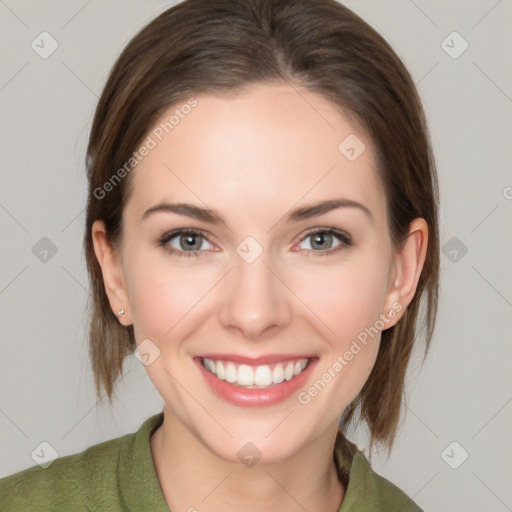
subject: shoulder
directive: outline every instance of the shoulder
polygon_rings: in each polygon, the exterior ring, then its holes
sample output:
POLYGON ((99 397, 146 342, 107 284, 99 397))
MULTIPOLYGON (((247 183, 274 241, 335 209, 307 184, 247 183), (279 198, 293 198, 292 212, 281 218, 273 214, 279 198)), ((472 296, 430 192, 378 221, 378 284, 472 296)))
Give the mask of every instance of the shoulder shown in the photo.
POLYGON ((348 487, 339 512, 366 512, 378 510, 380 512, 423 512, 421 508, 404 492, 394 484, 374 471, 364 454, 350 441, 340 434, 337 439, 335 456, 348 477, 348 487))
POLYGON ((377 489, 379 500, 381 506, 380 510, 384 512, 400 510, 402 512, 423 512, 422 510, 407 494, 394 484, 371 469, 370 470, 370 474, 375 483, 377 489))
POLYGON ((402 512, 422 512, 421 508, 408 495, 392 482, 375 472, 362 452, 358 452, 354 457, 350 478, 353 479, 353 490, 359 489, 359 494, 356 490, 356 494, 365 495, 366 504, 371 506, 367 510, 378 510, 381 512, 394 512, 398 510, 402 512))
POLYGON ((124 436, 94 445, 79 453, 58 458, 45 468, 37 465, 0 479, 0 512, 8 512, 39 510, 37 511, 77 510, 88 510, 92 511, 101 510, 106 503, 102 502, 103 492, 116 494, 118 460, 123 450, 129 449, 135 434, 128 434, 124 436))

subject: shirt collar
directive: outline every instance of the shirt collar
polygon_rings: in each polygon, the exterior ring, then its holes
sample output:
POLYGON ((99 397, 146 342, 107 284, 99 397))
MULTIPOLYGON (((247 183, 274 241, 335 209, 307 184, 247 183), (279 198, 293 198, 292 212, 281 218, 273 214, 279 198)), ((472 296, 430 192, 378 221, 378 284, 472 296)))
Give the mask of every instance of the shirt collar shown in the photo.
POLYGON ((338 431, 335 444, 334 457, 338 470, 344 477, 348 479, 348 484, 342 504, 338 512, 372 512, 376 510, 380 510, 379 496, 379 492, 374 473, 368 461, 362 452, 360 452, 355 444, 346 439, 342 432, 338 431))
MULTIPOLYGON (((149 510, 156 512, 170 512, 161 489, 151 453, 150 438, 153 432, 162 424, 164 415, 163 411, 150 417, 143 423, 131 442, 124 445, 120 455, 118 470, 118 479, 124 503, 127 509, 132 511, 149 510)), ((334 454, 334 458, 338 471, 343 479, 348 479, 348 486, 341 506, 338 512, 370 512, 379 509, 379 494, 373 471, 364 455, 339 431, 336 438, 334 454)))
POLYGON ((162 424, 164 415, 163 411, 145 420, 131 442, 124 445, 120 456, 118 468, 118 479, 124 504, 127 510, 135 512, 143 510, 150 510, 154 512, 169 512, 158 478, 151 453, 150 440, 151 434, 162 424))

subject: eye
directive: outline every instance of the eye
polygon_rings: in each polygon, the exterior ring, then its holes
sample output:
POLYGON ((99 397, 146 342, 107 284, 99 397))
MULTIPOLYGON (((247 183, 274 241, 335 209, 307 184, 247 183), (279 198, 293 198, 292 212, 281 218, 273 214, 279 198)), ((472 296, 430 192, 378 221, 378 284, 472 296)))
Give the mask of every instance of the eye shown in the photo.
MULTIPOLYGON (((159 246, 163 247, 166 251, 178 257, 199 257, 204 256, 205 251, 214 247, 208 240, 204 233, 198 230, 192 229, 180 229, 165 234, 157 241, 159 246)), ((334 228, 318 228, 304 235, 299 244, 299 249, 306 250, 308 255, 320 256, 331 254, 351 245, 352 241, 350 235, 334 228)))
POLYGON ((299 247, 308 251, 308 254, 319 255, 331 254, 352 244, 351 238, 348 234, 333 228, 318 228, 306 234, 301 240, 299 247))
POLYGON ((201 256, 201 252, 212 248, 213 246, 207 239, 201 231, 190 229, 181 229, 165 234, 158 240, 158 244, 171 253, 181 257, 201 256))

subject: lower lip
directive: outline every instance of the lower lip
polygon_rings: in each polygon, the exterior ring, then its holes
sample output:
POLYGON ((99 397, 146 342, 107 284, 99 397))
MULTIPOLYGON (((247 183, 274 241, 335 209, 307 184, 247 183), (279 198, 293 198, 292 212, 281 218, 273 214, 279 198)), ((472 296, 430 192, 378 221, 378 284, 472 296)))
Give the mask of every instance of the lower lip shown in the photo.
POLYGON ((244 407, 262 407, 271 406, 282 402, 298 391, 305 383, 317 361, 316 358, 311 359, 306 367, 299 375, 295 376, 289 381, 284 381, 281 383, 273 385, 265 389, 250 389, 234 385, 218 378, 204 368, 201 359, 197 358, 196 361, 205 380, 213 392, 231 404, 244 407))

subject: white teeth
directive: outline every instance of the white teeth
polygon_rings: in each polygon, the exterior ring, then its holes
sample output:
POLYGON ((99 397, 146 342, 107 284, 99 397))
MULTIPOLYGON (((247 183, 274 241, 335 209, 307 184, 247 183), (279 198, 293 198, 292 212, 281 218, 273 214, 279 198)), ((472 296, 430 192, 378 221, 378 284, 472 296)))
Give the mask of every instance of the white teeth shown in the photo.
POLYGON ((206 369, 208 369, 211 373, 216 374, 216 364, 213 360, 205 358, 204 359, 204 365, 206 369))
POLYGON ((238 371, 237 381, 239 385, 254 385, 254 374, 253 369, 249 366, 243 364, 239 366, 238 371))
POLYGON ((271 365, 262 365, 254 367, 243 364, 237 365, 233 362, 219 361, 215 361, 207 358, 203 358, 203 366, 211 373, 215 375, 220 379, 236 385, 243 386, 264 388, 290 380, 301 373, 306 367, 308 363, 308 359, 303 359, 286 363, 276 363, 272 370, 271 365))
POLYGON ((228 362, 226 367, 226 371, 225 380, 230 383, 233 383, 237 381, 237 370, 234 364, 230 362, 228 362))
POLYGON ((268 386, 272 384, 272 372, 267 364, 262 366, 257 366, 254 377, 254 384, 261 386, 268 386))
POLYGON ((274 369, 272 375, 272 379, 273 383, 278 384, 284 381, 284 374, 283 365, 281 364, 277 364, 274 369))
POLYGON ((287 365, 285 370, 284 371, 284 376, 287 381, 291 380, 294 375, 294 372, 295 366, 293 362, 289 362, 287 365))
POLYGON ((219 360, 216 364, 216 374, 219 379, 224 380, 225 380, 225 371, 223 363, 220 361, 219 360))

